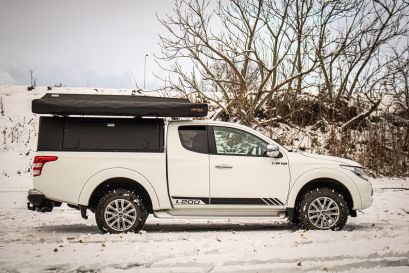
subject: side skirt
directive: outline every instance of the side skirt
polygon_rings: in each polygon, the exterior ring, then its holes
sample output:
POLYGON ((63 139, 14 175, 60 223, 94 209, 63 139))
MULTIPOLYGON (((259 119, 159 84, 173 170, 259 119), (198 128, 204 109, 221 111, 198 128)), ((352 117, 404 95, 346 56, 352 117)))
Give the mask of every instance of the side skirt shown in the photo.
POLYGON ((286 215, 286 211, 283 209, 265 209, 261 210, 247 209, 240 209, 242 210, 234 209, 235 210, 229 209, 201 209, 195 208, 189 209, 179 209, 159 211, 156 211, 152 214, 157 218, 167 219, 188 218, 218 218, 241 217, 280 217, 284 218, 286 215))

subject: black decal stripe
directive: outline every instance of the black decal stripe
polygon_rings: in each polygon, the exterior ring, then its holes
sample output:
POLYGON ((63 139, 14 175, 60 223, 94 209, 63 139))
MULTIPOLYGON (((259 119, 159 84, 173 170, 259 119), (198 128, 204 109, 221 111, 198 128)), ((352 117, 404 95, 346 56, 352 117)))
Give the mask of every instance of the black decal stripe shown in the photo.
POLYGON ((216 205, 265 205, 265 202, 260 198, 211 198, 211 202, 209 203, 216 205))
POLYGON ((275 206, 280 205, 284 205, 279 199, 275 198, 218 198, 196 197, 188 197, 172 196, 172 199, 198 200, 200 200, 205 204, 220 205, 273 205, 275 206))
POLYGON ((274 198, 275 201, 276 199, 276 202, 280 205, 284 205, 278 198, 274 198))
POLYGON ((274 199, 275 198, 268 198, 269 201, 274 205, 278 205, 274 199))

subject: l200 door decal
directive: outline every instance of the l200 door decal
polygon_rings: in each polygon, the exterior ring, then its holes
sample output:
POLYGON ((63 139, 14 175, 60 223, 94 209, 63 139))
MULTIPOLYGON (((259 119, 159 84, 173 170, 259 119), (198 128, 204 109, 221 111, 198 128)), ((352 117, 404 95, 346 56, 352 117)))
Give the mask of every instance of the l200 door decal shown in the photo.
POLYGON ((178 205, 204 205, 209 204, 209 198, 202 198, 190 197, 188 198, 184 197, 172 197, 173 201, 173 204, 178 205))
POLYGON ((216 198, 194 197, 180 197, 172 196, 173 204, 178 205, 236 205, 262 205, 277 206, 281 206, 285 204, 277 198, 216 198))

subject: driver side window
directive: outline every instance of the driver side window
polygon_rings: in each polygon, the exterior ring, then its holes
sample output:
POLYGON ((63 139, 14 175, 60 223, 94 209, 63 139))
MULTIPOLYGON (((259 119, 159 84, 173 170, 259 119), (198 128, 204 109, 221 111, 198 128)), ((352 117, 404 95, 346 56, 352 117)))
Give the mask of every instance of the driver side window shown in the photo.
POLYGON ((262 156, 266 155, 267 143, 259 138, 251 134, 241 130, 233 128, 225 127, 213 127, 214 136, 216 149, 216 154, 227 155, 235 155, 258 156, 262 156))

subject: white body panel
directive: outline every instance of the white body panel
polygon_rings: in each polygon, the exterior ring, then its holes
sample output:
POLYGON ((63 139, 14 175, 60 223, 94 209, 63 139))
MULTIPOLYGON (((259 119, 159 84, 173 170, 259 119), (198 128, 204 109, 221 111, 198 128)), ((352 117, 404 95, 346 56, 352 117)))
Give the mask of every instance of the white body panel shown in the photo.
MULTIPOLYGON (((282 158, 272 158, 264 156, 248 156, 226 155, 210 154, 210 198, 262 198, 265 203, 264 209, 262 206, 236 205, 231 206, 232 209, 256 209, 261 211, 262 209, 272 210, 272 207, 285 207, 285 200, 287 199, 290 180, 290 176, 287 156, 284 152, 282 158), (229 168, 222 168, 225 166, 229 168)), ((272 141, 249 128, 235 124, 228 123, 224 123, 223 127, 235 128, 252 134, 264 140, 268 143, 272 143, 272 141)), ((220 126, 220 123, 210 123, 210 125, 216 125, 220 126)), ((225 206, 216 206, 222 208, 225 206)))
POLYGON ((298 193, 304 185, 311 181, 324 178, 331 179, 341 182, 348 190, 351 195, 353 202, 353 209, 364 209, 370 206, 372 202, 371 192, 372 188, 371 183, 358 177, 351 172, 340 167, 341 164, 359 166, 359 164, 353 161, 345 159, 333 157, 307 154, 308 153, 294 152, 289 152, 288 155, 290 164, 291 180, 289 195, 287 201, 287 207, 295 207, 296 198, 298 193), (364 196, 366 200, 362 200, 364 196))
POLYGON ((288 208, 294 208, 297 195, 302 187, 314 179, 328 178, 338 181, 346 187, 352 196, 353 209, 365 209, 372 204, 371 184, 347 170, 340 167, 340 164, 359 166, 356 162, 339 158, 305 154, 297 152, 289 152, 279 145, 283 158, 205 154, 189 151, 182 146, 178 134, 178 125, 200 125, 233 127, 250 133, 271 144, 277 144, 258 132, 244 126, 230 123, 207 121, 178 121, 168 123, 165 139, 165 153, 99 152, 37 152, 37 155, 46 155, 58 156, 58 161, 45 163, 41 176, 34 177, 34 188, 42 193, 49 199, 75 205, 87 206, 91 195, 97 186, 110 178, 127 178, 136 182, 146 189, 152 201, 152 205, 156 215, 166 217, 217 216, 277 216, 288 208), (283 203, 279 205, 269 204, 254 205, 242 204, 212 204, 212 198, 276 198, 283 203), (209 204, 178 204, 170 198, 172 196, 209 198, 209 204), (231 165, 231 169, 214 168, 218 165, 231 165))
POLYGON ((257 157, 217 155, 210 155, 211 198, 218 198, 227 197, 238 198, 242 197, 255 198, 261 198, 266 197, 273 198, 277 198, 282 201, 286 200, 288 193, 288 189, 290 180, 288 163, 286 157, 281 158, 257 157), (232 167, 229 169, 220 169, 216 167, 225 165, 232 167))
POLYGON ((79 204, 84 205, 88 205, 88 201, 93 191, 98 185, 111 178, 122 177, 129 178, 141 184, 149 193, 153 203, 154 209, 158 209, 171 208, 167 191, 166 176, 166 162, 165 153, 129 153, 107 152, 37 152, 37 155, 51 155, 58 156, 58 160, 46 163, 43 168, 42 175, 33 179, 34 188, 40 191, 48 198, 52 200, 64 202, 75 205, 79 204))
MULTIPOLYGON (((176 123, 172 122, 168 127, 167 143, 168 165, 168 170, 169 192, 171 197, 204 197, 209 198, 209 155, 190 151, 184 148, 179 140, 178 127, 179 126, 191 124, 191 122, 180 122, 176 123)), ((187 204, 178 204, 174 198, 172 202, 175 208, 180 207, 186 208, 191 206, 187 204)))

